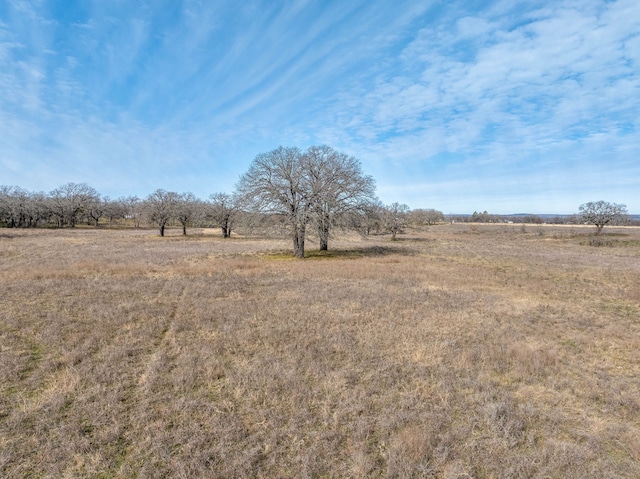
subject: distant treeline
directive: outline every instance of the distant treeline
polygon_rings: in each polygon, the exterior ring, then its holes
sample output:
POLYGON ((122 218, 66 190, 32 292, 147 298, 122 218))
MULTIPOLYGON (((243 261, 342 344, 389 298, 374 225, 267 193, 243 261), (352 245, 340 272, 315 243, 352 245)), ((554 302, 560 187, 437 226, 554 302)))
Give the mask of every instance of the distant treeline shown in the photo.
MULTIPOLYGON (((507 223, 530 224, 580 225, 587 223, 583 214, 555 215, 543 214, 545 215, 527 214, 501 215, 488 213, 487 211, 479 212, 475 211, 471 214, 454 214, 446 215, 446 220, 451 222, 472 223, 507 223)), ((624 225, 640 226, 640 215, 627 215, 618 221, 614 221, 613 224, 624 225)))
MULTIPOLYGON (((61 228, 82 225, 97 227, 157 227, 163 236, 165 227, 180 227, 186 235, 188 227, 219 227, 223 237, 229 237, 233 231, 240 230, 246 235, 258 231, 286 235, 287 221, 281 214, 265 213, 251 208, 249 203, 238 194, 214 193, 204 200, 192 194, 157 190, 146 197, 124 196, 114 199, 102 195, 85 183, 68 183, 48 192, 32 192, 17 186, 0 186, 0 226, 10 228, 61 228)), ((406 205, 398 203, 386 205, 373 197, 331 218, 337 228, 355 230, 363 235, 389 233, 393 235, 411 227, 417 228, 446 223, 585 224, 582 214, 562 215, 537 215, 533 214, 501 215, 475 211, 471 214, 456 214, 444 215, 440 210, 421 208, 411 209, 406 205)), ((640 225, 640 216, 626 216, 614 224, 640 225)))
POLYGON ((502 223, 547 224, 581 224, 584 222, 579 214, 566 215, 544 215, 528 214, 506 215, 491 214, 486 211, 480 212, 475 211, 471 214, 447 215, 447 219, 457 222, 474 223, 502 223))
MULTIPOLYGON (((74 228, 78 226, 125 228, 158 228, 163 236, 166 227, 180 227, 186 235, 188 227, 219 227, 223 237, 230 237, 233 231, 241 230, 243 234, 264 233, 283 236, 287 234, 287 221, 281 214, 256 211, 239 194, 213 193, 206 199, 197 198, 193 193, 179 193, 158 189, 143 199, 137 196, 124 196, 114 199, 102 195, 86 183, 68 183, 48 192, 33 192, 17 186, 0 186, 0 227, 13 228, 74 228)), ((374 197, 333 217, 332 221, 338 229, 357 231, 363 235, 389 233, 394 235, 410 226, 421 227, 449 221, 442 212, 434 209, 410 209, 407 205, 396 203, 385 205, 374 197)))

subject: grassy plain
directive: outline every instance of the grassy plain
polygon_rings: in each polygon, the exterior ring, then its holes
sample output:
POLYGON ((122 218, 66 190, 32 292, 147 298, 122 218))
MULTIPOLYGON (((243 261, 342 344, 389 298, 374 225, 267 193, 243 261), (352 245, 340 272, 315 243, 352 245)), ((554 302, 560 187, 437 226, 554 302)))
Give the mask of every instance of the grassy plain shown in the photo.
POLYGON ((387 236, 337 239, 331 245, 336 251, 323 256, 312 251, 308 260, 288 259, 289 241, 262 239, 220 239, 212 231, 196 230, 185 239, 173 230, 163 239, 151 230, 0 230, 0 477, 7 478, 307 477, 570 478, 640 478, 640 229, 611 229, 595 243, 590 230, 571 226, 441 225, 401 236, 393 243, 387 236))

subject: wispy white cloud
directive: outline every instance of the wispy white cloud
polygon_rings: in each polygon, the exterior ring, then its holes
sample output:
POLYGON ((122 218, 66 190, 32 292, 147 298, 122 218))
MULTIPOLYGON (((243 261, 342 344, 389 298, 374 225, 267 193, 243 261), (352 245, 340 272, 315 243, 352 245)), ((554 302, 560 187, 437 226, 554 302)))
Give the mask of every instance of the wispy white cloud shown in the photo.
POLYGON ((16 183, 28 188, 49 188, 68 181, 87 181, 108 194, 125 190, 140 194, 160 186, 206 194, 211 191, 228 190, 256 153, 283 144, 328 143, 362 158, 366 169, 378 177, 381 199, 452 210, 484 202, 491 205, 569 208, 581 194, 632 192, 629 178, 639 178, 638 145, 640 98, 640 5, 635 0, 535 2, 494 1, 477 10, 465 2, 364 1, 344 2, 181 2, 158 8, 156 3, 70 2, 61 13, 46 3, 14 0, 3 7, 0 26, 0 121, 7 126, 0 134, 0 183, 16 183))
MULTIPOLYGON (((346 114, 335 115, 338 122, 332 129, 347 144, 356 136, 369 146, 367 153, 383 162, 415 162, 425 166, 430 162, 438 162, 438 153, 447 152, 460 156, 476 175, 474 165, 491 163, 501 168, 513 168, 522 163, 541 162, 540 158, 552 156, 555 174, 565 176, 566 155, 582 155, 585 166, 612 151, 638 154, 638 146, 632 131, 638 132, 639 82, 637 55, 633 53, 640 29, 640 8, 631 2, 606 3, 594 2, 589 9, 581 2, 579 7, 559 5, 526 14, 496 14, 496 9, 468 14, 457 20, 444 18, 437 24, 424 27, 401 53, 399 66, 391 73, 377 77, 376 87, 368 91, 361 101, 348 104, 346 110, 359 112, 356 119, 340 122, 346 114)), ((611 181, 627 178, 629 173, 638 174, 638 167, 630 167, 626 158, 619 155, 612 159, 621 169, 608 172, 611 181)), ((480 174, 486 181, 497 175, 496 170, 488 169, 480 174)), ((530 173, 541 178, 546 172, 534 170, 530 173)))

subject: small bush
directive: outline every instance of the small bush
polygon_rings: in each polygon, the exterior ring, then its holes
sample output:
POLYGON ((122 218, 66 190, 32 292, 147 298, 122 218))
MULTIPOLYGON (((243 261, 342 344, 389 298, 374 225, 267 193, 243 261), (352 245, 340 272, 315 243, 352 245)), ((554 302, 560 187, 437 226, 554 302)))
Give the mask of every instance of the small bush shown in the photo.
POLYGON ((581 244, 586 244, 590 246, 597 247, 610 247, 614 246, 614 242, 612 239, 603 237, 601 236, 592 236, 586 243, 584 242, 581 244))

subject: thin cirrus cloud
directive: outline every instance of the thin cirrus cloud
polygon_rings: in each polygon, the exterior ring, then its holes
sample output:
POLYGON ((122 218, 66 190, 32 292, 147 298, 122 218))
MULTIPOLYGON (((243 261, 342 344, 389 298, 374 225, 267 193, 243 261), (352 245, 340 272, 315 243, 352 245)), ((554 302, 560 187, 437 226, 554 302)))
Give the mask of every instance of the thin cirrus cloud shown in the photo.
POLYGON ((640 4, 632 0, 603 1, 493 2, 472 6, 467 2, 360 1, 134 2, 75 1, 56 6, 34 0, 8 0, 0 8, 0 183, 47 191, 69 181, 89 183, 105 195, 146 194, 157 188, 194 192, 203 198, 216 191, 230 191, 256 154, 283 145, 327 144, 361 158, 365 171, 376 177, 381 200, 462 213, 480 209, 493 212, 571 213, 584 201, 603 199, 627 204, 631 211, 640 212, 638 118, 640 106, 640 4))

